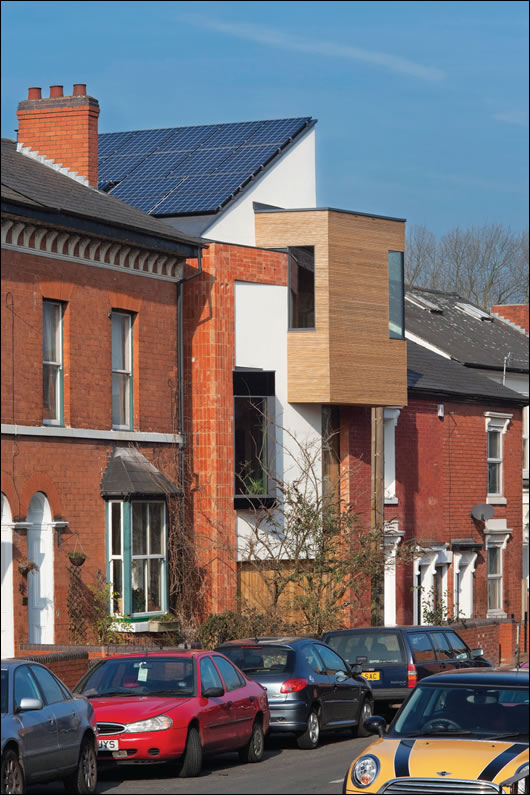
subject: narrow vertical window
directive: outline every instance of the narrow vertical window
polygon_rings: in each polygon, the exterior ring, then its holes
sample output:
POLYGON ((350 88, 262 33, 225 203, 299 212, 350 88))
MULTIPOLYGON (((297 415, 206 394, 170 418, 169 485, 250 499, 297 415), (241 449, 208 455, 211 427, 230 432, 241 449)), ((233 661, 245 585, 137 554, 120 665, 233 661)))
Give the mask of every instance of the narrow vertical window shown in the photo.
POLYGON ((132 424, 132 318, 128 313, 113 311, 111 316, 112 320, 112 426, 118 428, 131 428, 132 424))
POLYGON ((389 288, 389 334, 390 338, 402 339, 405 333, 404 324, 404 257, 403 252, 395 251, 388 251, 388 258, 389 288))
POLYGON ((289 296, 289 329, 315 329, 315 264, 314 247, 288 247, 289 296))
POLYGON ((133 502, 132 507, 132 554, 131 581, 132 589, 132 614, 162 612, 165 608, 164 570, 166 555, 165 503, 151 502, 133 502))
POLYGON ((61 303, 45 300, 43 305, 43 424, 62 424, 63 420, 63 311, 61 303))
POLYGON ((110 502, 110 542, 109 571, 109 580, 112 584, 113 595, 112 604, 112 614, 124 614, 124 608, 123 567, 123 529, 122 506, 122 502, 110 502))
POLYGON ((523 477, 526 481, 529 479, 529 407, 527 406, 523 408, 523 427, 522 450, 522 455, 523 477))
POLYGON ((488 611, 497 611, 502 610, 502 548, 499 546, 490 546, 487 551, 488 579, 488 611))
POLYGON ((502 494, 502 436, 500 430, 488 430, 488 494, 493 495, 498 495, 502 494))
POLYGON ((241 371, 233 373, 234 407, 234 432, 235 498, 240 508, 244 504, 237 498, 262 498, 269 497, 271 475, 270 467, 272 459, 270 417, 271 400, 274 394, 274 371, 241 371))

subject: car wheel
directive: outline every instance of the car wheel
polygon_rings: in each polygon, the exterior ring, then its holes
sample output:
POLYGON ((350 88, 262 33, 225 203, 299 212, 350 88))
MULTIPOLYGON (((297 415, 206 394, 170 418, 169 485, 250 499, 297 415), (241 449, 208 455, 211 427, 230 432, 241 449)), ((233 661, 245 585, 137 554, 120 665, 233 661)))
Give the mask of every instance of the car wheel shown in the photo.
POLYGON ((24 777, 17 753, 13 749, 8 749, 2 758, 1 769, 1 791, 2 795, 21 795, 24 791, 24 777))
POLYGON ((262 760, 264 752, 264 735, 262 726, 258 719, 256 720, 253 726, 251 736, 248 743, 243 748, 239 750, 239 755, 241 762, 248 763, 254 763, 259 762, 262 760))
POLYGON ((320 718, 317 709, 312 709, 308 718, 306 730, 302 734, 297 737, 297 744, 300 749, 307 750, 315 749, 318 745, 320 736, 320 718))
POLYGON ((77 770, 63 781, 66 791, 79 795, 89 795, 95 792, 97 781, 97 765, 96 754, 93 741, 85 737, 82 743, 78 763, 77 770))
POLYGON ((185 752, 179 773, 179 777, 195 777, 199 776, 202 768, 202 747, 199 732, 194 726, 189 729, 185 752))
POLYGON ((353 732, 354 736, 361 737, 365 737, 370 736, 370 732, 365 729, 363 725, 365 720, 372 716, 374 713, 374 708, 373 703, 370 698, 365 697, 362 703, 359 715, 359 721, 358 725, 354 727, 353 732))

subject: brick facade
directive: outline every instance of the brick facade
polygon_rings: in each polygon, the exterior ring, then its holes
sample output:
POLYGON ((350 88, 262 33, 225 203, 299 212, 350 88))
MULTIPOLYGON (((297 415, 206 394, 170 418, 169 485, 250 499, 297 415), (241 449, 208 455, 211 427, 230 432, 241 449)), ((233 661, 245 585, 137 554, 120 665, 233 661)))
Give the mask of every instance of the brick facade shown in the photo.
POLYGON ((524 305, 517 305, 495 305, 491 307, 491 312, 507 320, 523 329, 528 333, 529 331, 529 308, 528 304, 524 305))

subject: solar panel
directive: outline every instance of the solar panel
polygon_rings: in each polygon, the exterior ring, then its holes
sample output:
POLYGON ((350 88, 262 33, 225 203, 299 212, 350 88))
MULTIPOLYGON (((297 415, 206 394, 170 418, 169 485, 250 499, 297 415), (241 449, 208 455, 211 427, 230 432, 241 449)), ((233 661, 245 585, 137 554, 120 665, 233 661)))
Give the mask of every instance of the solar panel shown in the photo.
POLYGON ((214 132, 218 129, 219 125, 207 125, 203 126, 176 128, 173 132, 174 134, 163 143, 159 148, 159 152, 188 151, 192 151, 196 149, 213 135, 214 132))
POLYGON ((184 212, 204 212, 214 210, 228 198, 240 185, 242 181, 241 177, 233 175, 229 177, 223 176, 216 176, 193 178, 188 178, 172 191, 161 204, 157 206, 154 212, 157 215, 184 212))
POLYGON ((158 152, 145 157, 136 169, 129 172, 128 176, 134 180, 162 178, 167 176, 176 168, 178 164, 188 156, 188 152, 176 152, 159 154, 158 152))
POLYGON ((223 174, 246 173, 250 175, 269 161, 271 157, 279 151, 278 145, 270 146, 245 146, 241 147, 227 158, 215 171, 216 174, 223 174))
POLYGON ((117 154, 121 155, 141 153, 151 153, 161 146, 169 138, 173 136, 174 132, 174 128, 167 128, 165 129, 145 130, 137 132, 130 140, 126 141, 121 145, 117 154))
POLYGON ((159 179, 136 182, 129 180, 125 180, 112 190, 111 195, 143 211, 148 212, 181 181, 180 179, 159 179))
POLYGON ((131 138, 135 133, 131 131, 126 132, 110 133, 98 134, 98 159, 100 163, 105 158, 115 153, 116 151, 126 140, 131 138))
POLYGON ((218 131, 204 143, 204 148, 218 148, 222 147, 231 148, 235 148, 242 144, 262 126, 264 122, 258 121, 259 122, 232 123, 219 125, 218 131))
POLYGON ((98 181, 102 182, 122 180, 144 159, 144 155, 127 156, 119 155, 111 155, 98 167, 98 181))
POLYGON ((179 174, 184 176, 201 175, 207 175, 213 173, 220 164, 229 157, 231 153, 231 149, 205 149, 201 148, 190 154, 171 172, 171 176, 179 174))
POLYGON ((287 142, 289 138, 302 129, 310 121, 310 117, 305 118, 285 119, 265 122, 261 128, 248 139, 247 145, 259 145, 276 143, 283 144, 287 142))

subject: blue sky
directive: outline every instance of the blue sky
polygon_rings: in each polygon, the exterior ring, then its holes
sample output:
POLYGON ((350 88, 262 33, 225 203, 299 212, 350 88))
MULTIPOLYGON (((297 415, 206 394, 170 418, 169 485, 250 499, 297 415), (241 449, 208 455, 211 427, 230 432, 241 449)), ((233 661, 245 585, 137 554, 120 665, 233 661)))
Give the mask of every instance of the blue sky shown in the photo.
POLYGON ((88 93, 100 100, 100 132, 310 115, 317 119, 317 204, 408 218, 409 225, 424 224, 438 236, 454 226, 500 222, 520 231, 528 220, 528 4, 524 2, 317 2, 268 2, 2 2, 2 136, 15 137, 17 102, 27 98, 28 86, 41 86, 45 97, 51 84, 63 84, 68 95, 74 82, 86 82, 88 93))

